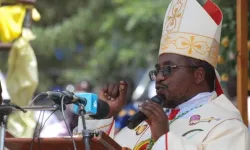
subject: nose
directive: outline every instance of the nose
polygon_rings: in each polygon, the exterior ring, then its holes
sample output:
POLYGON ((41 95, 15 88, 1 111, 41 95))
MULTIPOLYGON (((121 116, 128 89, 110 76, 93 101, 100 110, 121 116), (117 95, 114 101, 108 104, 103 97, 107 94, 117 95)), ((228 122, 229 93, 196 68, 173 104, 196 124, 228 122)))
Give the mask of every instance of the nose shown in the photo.
POLYGON ((160 83, 165 80, 165 76, 162 75, 162 73, 158 73, 156 77, 156 83, 160 83))

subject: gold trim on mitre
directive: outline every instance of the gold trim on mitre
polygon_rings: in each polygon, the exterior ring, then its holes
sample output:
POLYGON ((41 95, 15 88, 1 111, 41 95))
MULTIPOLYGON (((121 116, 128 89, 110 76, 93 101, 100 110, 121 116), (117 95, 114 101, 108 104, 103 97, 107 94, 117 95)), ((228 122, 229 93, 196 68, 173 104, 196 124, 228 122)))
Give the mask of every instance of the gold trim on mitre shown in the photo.
POLYGON ((188 33, 182 33, 178 32, 180 33, 173 33, 167 34, 161 38, 160 50, 159 55, 163 54, 164 53, 171 53, 178 54, 206 61, 207 62, 216 68, 219 45, 219 44, 215 39, 199 35, 188 33))
POLYGON ((196 0, 172 0, 167 10, 164 21, 162 34, 159 52, 159 56, 165 53, 172 53, 194 58, 205 61, 212 65, 215 69, 217 64, 217 59, 219 52, 219 45, 221 30, 221 22, 218 26, 204 9, 196 0))
POLYGON ((179 0, 174 3, 170 3, 170 4, 167 11, 165 18, 164 25, 164 29, 162 30, 164 30, 168 33, 173 32, 177 32, 179 29, 181 22, 184 11, 186 4, 187 1, 185 0, 186 1, 180 0, 179 0))

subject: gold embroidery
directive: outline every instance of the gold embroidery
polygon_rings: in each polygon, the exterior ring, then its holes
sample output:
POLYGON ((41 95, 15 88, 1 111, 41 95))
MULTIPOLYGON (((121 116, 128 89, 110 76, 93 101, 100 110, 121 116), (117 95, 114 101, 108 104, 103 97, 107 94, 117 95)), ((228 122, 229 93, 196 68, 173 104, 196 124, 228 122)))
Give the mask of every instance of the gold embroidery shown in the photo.
POLYGON ((143 125, 136 127, 134 130, 136 131, 136 135, 140 135, 141 133, 147 129, 148 125, 143 125))
POLYGON ((171 40, 170 36, 169 36, 164 37, 166 38, 162 37, 162 41, 160 45, 160 49, 165 50, 163 49, 167 49, 169 44, 173 44, 176 42, 173 40, 171 40))
POLYGON ((114 123, 112 121, 112 123, 105 125, 99 127, 94 130, 99 130, 106 127, 110 126, 114 123))
MULTIPOLYGON (((196 23, 193 19, 198 19, 200 18, 193 18, 196 15, 190 16, 194 13, 190 4, 193 2, 187 4, 188 0, 172 0, 172 1, 168 8, 165 18, 163 28, 162 36, 160 46, 159 55, 166 53, 172 53, 181 55, 194 58, 205 61, 212 65, 215 68, 217 64, 217 59, 219 51, 219 41, 215 40, 215 38, 218 38, 217 32, 221 32, 219 30, 212 34, 208 34, 205 32, 198 32, 203 28, 194 29, 198 26, 191 26, 196 23), (192 18, 189 20, 183 20, 183 17, 192 18), (187 33, 189 32, 196 32, 194 33, 187 33), (205 35, 199 35, 203 33, 205 35), (212 37, 208 37, 208 35, 211 36, 212 37), (188 8, 185 7, 188 6, 188 8)), ((206 28, 202 29, 206 31, 206 28)), ((220 29, 220 27, 217 28, 220 29)))
MULTIPOLYGON (((195 37, 196 36, 192 35, 188 38, 190 39, 184 38, 186 37, 181 37, 177 38, 176 43, 177 50, 178 49, 188 49, 188 54, 190 54, 191 55, 193 51, 195 51, 202 54, 202 55, 206 55, 205 54, 207 50, 208 46, 206 42, 207 41, 197 41, 196 42, 195 37)), ((209 49, 208 50, 209 52, 209 49)))
MULTIPOLYGON (((174 31, 178 31, 179 29, 179 28, 181 21, 185 6, 186 2, 186 0, 178 0, 177 3, 173 4, 172 5, 172 6, 169 11, 167 15, 167 20, 165 24, 165 29, 167 32, 168 33, 174 31)), ((175 2, 173 1, 172 1, 173 3, 175 2)))
POLYGON ((149 145, 150 139, 148 139, 146 140, 141 142, 135 146, 133 150, 146 150, 148 143, 149 145))
POLYGON ((187 57, 192 57, 210 62, 213 66, 216 66, 216 63, 219 49, 219 45, 217 41, 212 38, 207 37, 195 34, 178 32, 174 32, 176 33, 170 33, 162 37, 161 45, 160 46, 160 50, 159 54, 166 53, 174 53, 189 56, 187 57))

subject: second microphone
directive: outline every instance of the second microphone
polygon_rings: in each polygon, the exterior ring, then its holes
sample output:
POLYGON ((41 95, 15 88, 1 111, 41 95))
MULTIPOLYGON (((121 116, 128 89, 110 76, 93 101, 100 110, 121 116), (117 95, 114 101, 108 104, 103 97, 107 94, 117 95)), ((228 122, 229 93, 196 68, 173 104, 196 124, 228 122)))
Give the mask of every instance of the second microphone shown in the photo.
MULTIPOLYGON (((129 129, 133 129, 137 126, 143 121, 147 119, 147 116, 140 111, 138 112, 133 116, 128 119, 127 126, 129 129)), ((153 97, 150 100, 161 105, 162 106, 164 102, 165 98, 166 100, 165 95, 157 95, 153 97)))

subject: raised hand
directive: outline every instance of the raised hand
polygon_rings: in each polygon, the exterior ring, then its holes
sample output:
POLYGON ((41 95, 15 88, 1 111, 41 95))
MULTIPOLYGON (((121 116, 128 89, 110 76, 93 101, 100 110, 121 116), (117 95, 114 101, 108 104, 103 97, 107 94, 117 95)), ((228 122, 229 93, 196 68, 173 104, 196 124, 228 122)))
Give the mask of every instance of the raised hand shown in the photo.
POLYGON ((120 83, 116 84, 108 84, 103 87, 100 91, 98 97, 102 100, 108 103, 110 107, 110 112, 107 118, 109 118, 116 115, 122 108, 127 103, 126 99, 126 95, 128 87, 128 84, 124 81, 120 81, 120 83))

